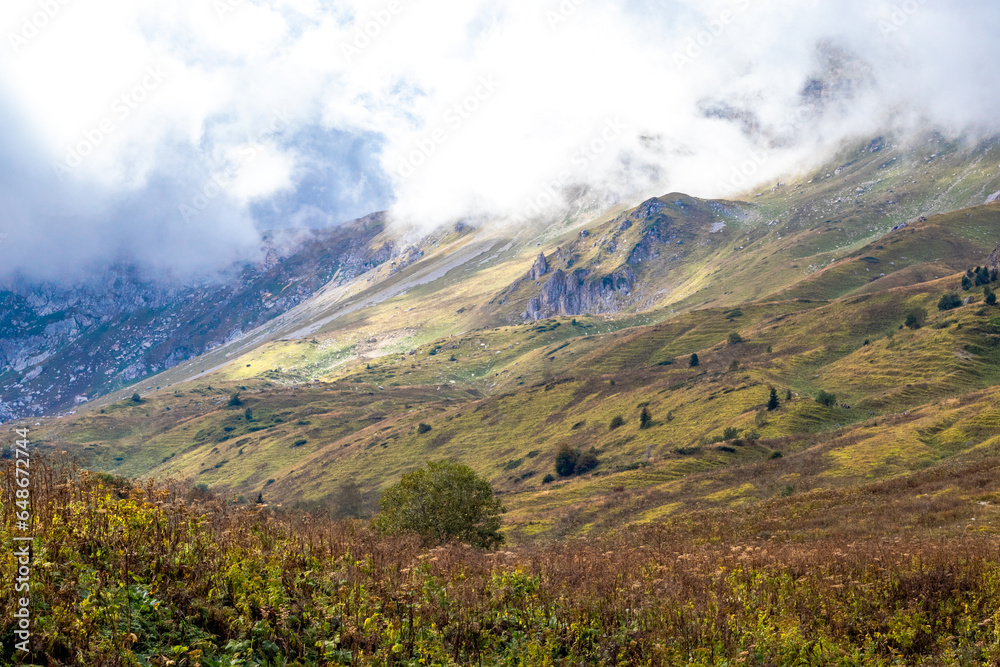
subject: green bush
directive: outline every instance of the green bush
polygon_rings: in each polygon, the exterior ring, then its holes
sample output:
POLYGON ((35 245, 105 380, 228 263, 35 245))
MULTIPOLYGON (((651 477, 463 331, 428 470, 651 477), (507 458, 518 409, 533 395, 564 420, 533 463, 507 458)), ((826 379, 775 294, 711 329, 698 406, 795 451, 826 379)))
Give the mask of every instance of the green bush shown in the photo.
POLYGON ((242 406, 243 402, 238 392, 231 395, 228 404, 231 407, 242 406))
POLYGON ((555 469, 558 474, 563 477, 567 477, 573 475, 580 455, 578 450, 564 444, 558 451, 555 458, 555 469))
POLYGON ((825 391, 826 390, 820 390, 816 395, 816 402, 828 407, 833 407, 836 403, 836 395, 825 391))
POLYGON ((689 365, 691 367, 695 367, 699 366, 700 361, 698 356, 695 352, 690 356, 689 365))
POLYGON ((422 422, 418 424, 417 431, 418 434, 424 434, 432 430, 432 426, 422 422))
POLYGON ((624 425, 625 421, 621 415, 616 415, 612 420, 609 425, 609 430, 614 430, 624 425))
POLYGON ((744 341, 738 332, 732 332, 728 335, 727 340, 729 345, 735 345, 744 341))
POLYGON ((940 299, 937 305, 938 309, 942 311, 950 310, 961 306, 963 302, 962 298, 957 293, 945 293, 940 299))
POLYGON ((504 543, 504 538, 500 531, 501 523, 500 516, 505 509, 487 481, 478 475, 470 467, 452 461, 428 462, 427 467, 403 475, 401 481, 385 490, 379 504, 380 510, 371 524, 383 534, 417 533, 425 546, 435 546, 455 541, 464 542, 480 548, 489 548, 504 543))
POLYGON ((907 313, 904 324, 911 329, 920 329, 924 324, 928 314, 926 310, 918 307, 911 310, 907 313))
POLYGON ((580 455, 576 464, 575 471, 576 474, 583 474, 595 468, 598 464, 598 458, 595 451, 588 451, 580 455))

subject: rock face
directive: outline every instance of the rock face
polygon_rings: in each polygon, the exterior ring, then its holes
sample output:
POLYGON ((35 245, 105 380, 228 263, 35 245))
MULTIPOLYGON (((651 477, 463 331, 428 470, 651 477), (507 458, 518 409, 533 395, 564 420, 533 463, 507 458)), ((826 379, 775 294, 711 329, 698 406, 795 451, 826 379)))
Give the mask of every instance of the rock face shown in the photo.
POLYGON ((985 265, 991 272, 1000 271, 1000 244, 999 242, 988 258, 985 265))
POLYGON ((623 298, 630 295, 637 278, 631 267, 623 267, 610 274, 591 277, 586 269, 578 269, 570 274, 559 269, 542 285, 540 295, 529 300, 526 311, 523 316, 527 319, 536 320, 556 314, 565 315, 612 313, 620 311, 623 298))
POLYGON ((216 281, 192 285, 167 284, 144 275, 133 266, 115 265, 85 282, 72 285, 32 282, 14 278, 0 286, 0 423, 14 418, 54 413, 93 398, 173 366, 225 343, 299 304, 332 279, 345 282, 382 263, 395 261, 397 269, 419 257, 419 250, 386 244, 371 252, 369 242, 383 229, 381 216, 376 215, 329 230, 266 235, 260 263, 233 267, 216 281))
POLYGON ((545 257, 543 253, 539 253, 529 273, 529 278, 532 280, 537 280, 539 279, 548 272, 548 265, 545 257))
POLYGON ((984 204, 989 204, 994 203, 1000 201, 1000 191, 998 191, 989 196, 986 200, 984 204))
MULTIPOLYGON (((520 318, 533 320, 562 315, 599 314, 615 313, 635 303, 639 278, 637 273, 645 263, 659 259, 664 246, 679 238, 664 210, 666 206, 656 198, 646 201, 631 211, 620 215, 609 224, 610 232, 592 244, 599 247, 604 257, 613 258, 617 266, 609 271, 599 269, 599 265, 588 268, 573 268, 591 237, 591 232, 581 232, 578 240, 565 247, 558 247, 548 259, 540 253, 531 268, 519 284, 542 281, 535 296, 529 298, 520 318)), ((682 209, 685 204, 679 200, 675 204, 682 209)))

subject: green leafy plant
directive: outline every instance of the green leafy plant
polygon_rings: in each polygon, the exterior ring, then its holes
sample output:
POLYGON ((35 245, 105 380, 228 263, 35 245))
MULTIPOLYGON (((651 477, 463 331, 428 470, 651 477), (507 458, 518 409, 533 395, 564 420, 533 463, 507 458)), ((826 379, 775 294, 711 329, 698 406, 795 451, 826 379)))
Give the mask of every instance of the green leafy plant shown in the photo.
POLYGON ((456 541, 468 543, 476 547, 489 548, 504 543, 504 536, 500 533, 501 517, 505 509, 487 481, 467 466, 452 461, 428 462, 427 467, 404 474, 400 482, 386 489, 379 503, 379 511, 371 525, 384 534, 416 533, 424 545, 433 546, 456 541))

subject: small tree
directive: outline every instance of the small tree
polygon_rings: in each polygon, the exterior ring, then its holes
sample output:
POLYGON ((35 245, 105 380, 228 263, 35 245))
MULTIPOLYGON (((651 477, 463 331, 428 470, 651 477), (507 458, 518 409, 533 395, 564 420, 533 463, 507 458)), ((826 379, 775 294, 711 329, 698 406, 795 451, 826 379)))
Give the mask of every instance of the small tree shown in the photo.
POLYGON ((985 304, 992 306, 996 305, 997 301, 997 297, 995 292, 991 291, 986 295, 985 304))
POLYGON ((926 320, 927 314, 926 310, 918 307, 910 310, 907 314, 904 324, 908 327, 915 330, 921 328, 926 320))
POLYGON ((432 430, 432 426, 422 422, 418 424, 417 431, 418 434, 424 434, 432 430))
POLYGON ((244 416, 245 418, 248 422, 253 420, 253 412, 251 408, 247 407, 244 412, 244 416))
POLYGON ((786 402, 792 400, 792 392, 790 388, 786 390, 786 394, 785 396, 786 402))
POLYGON ((575 471, 580 455, 579 451, 569 446, 568 444, 563 444, 557 452, 555 459, 555 469, 558 474, 563 477, 570 477, 575 471))
POLYGON ((652 426, 653 421, 647 407, 643 407, 642 411, 640 415, 640 429, 646 429, 652 426))
POLYGON ((816 396, 816 401, 824 406, 831 407, 836 404, 836 395, 825 391, 826 390, 820 390, 816 396))
POLYGON ((767 406, 768 411, 773 411, 778 408, 780 404, 777 392, 775 388, 771 387, 768 401, 767 406))
POLYGON ((612 420, 609 425, 609 429, 612 430, 616 429, 624 425, 625 421, 621 415, 616 415, 612 420))
POLYGON ((436 546, 452 541, 466 542, 476 547, 488 548, 504 543, 504 537, 500 532, 501 522, 500 515, 506 511, 487 481, 478 475, 469 467, 452 461, 428 462, 427 467, 405 474, 399 482, 386 490, 379 503, 380 511, 371 524, 383 534, 417 533, 425 546, 436 546))
POLYGON ((970 290, 972 286, 972 282, 970 277, 967 275, 962 277, 961 284, 961 288, 966 291, 970 290))
POLYGON ((695 367, 699 366, 700 361, 698 355, 695 353, 693 353, 690 358, 689 365, 691 367, 695 367))
POLYGON ((735 345, 744 341, 738 332, 732 332, 728 335, 727 340, 729 345, 735 345))
POLYGON ((228 404, 231 407, 235 407, 243 405, 243 402, 238 392, 231 395, 228 404))
POLYGON ((131 401, 135 403, 141 403, 142 399, 139 393, 135 392, 131 397, 131 401))

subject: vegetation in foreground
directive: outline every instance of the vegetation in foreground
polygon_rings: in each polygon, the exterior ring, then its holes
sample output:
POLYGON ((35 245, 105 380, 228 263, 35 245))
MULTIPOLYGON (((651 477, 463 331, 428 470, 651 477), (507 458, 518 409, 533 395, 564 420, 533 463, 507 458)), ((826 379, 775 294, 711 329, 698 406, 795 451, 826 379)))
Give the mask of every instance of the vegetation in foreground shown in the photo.
MULTIPOLYGON (((755 509, 702 513, 633 532, 490 552, 458 544, 426 550, 417 537, 381 537, 361 522, 343 522, 236 503, 173 485, 142 484, 36 460, 31 471, 35 534, 32 582, 35 664, 102 665, 484 665, 1000 665, 1000 538, 972 530, 942 540, 888 533, 907 520, 886 500, 881 535, 858 536, 847 527, 858 525, 857 514, 872 511, 862 498, 887 494, 905 500, 914 486, 900 483, 841 497, 788 498, 755 509), (792 520, 808 525, 817 512, 838 518, 839 532, 828 525, 822 536, 798 541, 778 538, 774 523, 792 520)), ((4 664, 12 664, 14 600, 4 595, 0 631, 4 664)), ((13 465, 4 473, 3 540, 9 546, 13 532, 13 465)), ((973 484, 996 476, 996 463, 981 462, 955 473, 973 484)), ((937 520, 953 511, 947 502, 924 498, 919 516, 937 520)), ((3 550, 0 590, 13 591, 14 565, 10 548, 3 550)))

